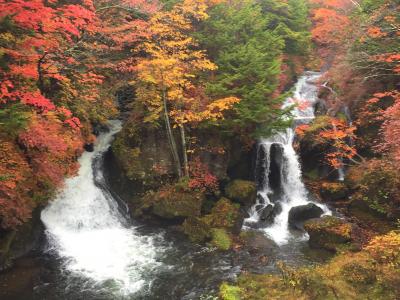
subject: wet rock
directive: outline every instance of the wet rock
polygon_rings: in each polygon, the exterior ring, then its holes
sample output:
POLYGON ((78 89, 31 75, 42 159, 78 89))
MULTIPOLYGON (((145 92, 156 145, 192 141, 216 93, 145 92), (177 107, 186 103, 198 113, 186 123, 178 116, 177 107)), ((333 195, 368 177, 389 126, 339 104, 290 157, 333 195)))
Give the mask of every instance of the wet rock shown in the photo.
POLYGON ((93 152, 94 150, 94 144, 92 143, 88 143, 84 145, 84 150, 88 152, 93 152))
POLYGON ((333 201, 342 200, 346 198, 347 198, 349 192, 348 189, 344 183, 336 182, 325 182, 321 185, 320 192, 320 193, 323 199, 329 201, 333 201))
POLYGON ((283 163, 283 153, 284 151, 282 145, 278 144, 273 144, 271 147, 270 152, 271 150, 270 166, 269 183, 270 187, 274 190, 281 190, 282 188, 281 176, 283 163))
POLYGON ((356 241, 362 236, 360 229, 356 225, 339 218, 331 216, 325 216, 321 218, 310 220, 304 223, 304 228, 310 236, 309 243, 312 248, 320 248, 335 252, 347 249, 356 249, 358 246, 356 241))
POLYGON ((265 199, 264 198, 261 194, 257 194, 257 197, 256 198, 258 202, 264 204, 265 203, 265 199))
POLYGON ((36 208, 32 214, 32 218, 27 222, 20 226, 15 230, 7 232, 0 232, 0 271, 3 271, 11 267, 12 267, 14 261, 19 258, 27 254, 38 246, 40 242, 44 228, 42 223, 40 219, 40 214, 41 208, 36 208))
POLYGON ((200 243, 205 241, 210 238, 211 234, 209 225, 208 225, 200 218, 194 217, 190 217, 185 220, 182 226, 183 227, 183 231, 189 238, 192 242, 198 242, 200 243))
POLYGON ((251 253, 260 253, 269 255, 273 253, 274 251, 278 249, 278 247, 275 243, 275 242, 270 239, 261 232, 255 231, 245 231, 247 232, 243 232, 240 236, 245 249, 251 253))
POLYGON ((293 228, 298 229, 302 229, 303 227, 303 223, 309 219, 318 218, 323 214, 323 210, 318 206, 312 203, 310 203, 306 205, 297 206, 290 209, 289 214, 289 219, 288 217, 289 225, 293 228))
POLYGON ((225 187, 225 193, 228 198, 247 206, 250 206, 255 203, 257 195, 256 190, 256 185, 254 182, 242 180, 235 180, 231 182, 225 187))
POLYGON ((282 211, 282 207, 280 203, 275 203, 274 205, 270 204, 266 207, 264 209, 261 214, 260 218, 264 223, 269 224, 273 224, 274 221, 276 216, 280 214, 282 211))
POLYGON ((150 192, 143 197, 141 205, 135 212, 135 217, 143 217, 143 215, 150 215, 161 218, 181 222, 186 218, 191 217, 196 217, 201 215, 201 208, 205 197, 202 192, 192 191, 188 191, 180 188, 178 184, 174 185, 164 186, 159 192, 150 192))
POLYGON ((263 209, 261 213, 260 218, 263 221, 267 221, 274 217, 273 216, 274 206, 271 204, 269 204, 263 209))

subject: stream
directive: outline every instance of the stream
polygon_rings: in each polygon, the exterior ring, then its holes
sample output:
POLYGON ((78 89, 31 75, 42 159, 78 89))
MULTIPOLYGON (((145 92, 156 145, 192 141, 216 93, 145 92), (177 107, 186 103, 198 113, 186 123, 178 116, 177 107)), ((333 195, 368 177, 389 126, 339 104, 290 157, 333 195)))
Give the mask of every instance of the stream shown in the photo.
MULTIPOLYGON (((132 220, 114 197, 104 178, 104 155, 108 150, 114 136, 121 128, 121 121, 110 121, 110 130, 99 135, 93 152, 85 152, 79 160, 81 166, 77 176, 67 179, 64 187, 57 196, 42 212, 41 217, 46 229, 41 248, 22 259, 18 260, 14 268, 0 275, 0 300, 59 299, 97 299, 208 299, 218 291, 218 287, 222 281, 234 281, 241 272, 268 273, 277 272, 275 263, 281 260, 292 266, 310 265, 324 260, 328 254, 309 249, 304 233, 288 231, 287 214, 291 207, 313 201, 301 181, 300 164, 292 145, 294 137, 294 128, 273 137, 260 141, 259 151, 263 151, 263 159, 258 159, 263 176, 257 179, 259 187, 258 202, 253 206, 243 229, 252 232, 251 242, 241 248, 226 252, 190 243, 185 236, 171 228, 158 228, 132 220), (282 162, 279 168, 280 186, 276 188, 270 184, 271 170, 270 166, 272 145, 278 145, 281 150, 282 162), (260 209, 271 203, 281 203, 282 209, 271 226, 260 226, 259 214, 260 209)), ((304 111, 294 111, 296 125, 313 118, 313 105, 316 100, 316 88, 314 83, 319 73, 306 73, 297 83, 294 97, 309 101, 309 107, 304 111)), ((284 105, 291 105, 289 99, 284 105)), ((327 214, 328 209, 323 207, 327 214)))

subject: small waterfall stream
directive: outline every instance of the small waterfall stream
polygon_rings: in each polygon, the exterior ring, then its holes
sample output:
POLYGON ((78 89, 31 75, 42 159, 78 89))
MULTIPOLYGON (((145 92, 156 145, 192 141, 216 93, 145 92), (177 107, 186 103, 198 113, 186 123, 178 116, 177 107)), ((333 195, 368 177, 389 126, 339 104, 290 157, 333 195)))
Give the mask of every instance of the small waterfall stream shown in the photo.
POLYGON ((111 289, 120 294, 131 294, 143 289, 148 286, 150 281, 144 278, 150 274, 159 266, 157 259, 157 252, 163 250, 154 245, 155 236, 138 234, 135 227, 130 224, 120 212, 117 203, 105 187, 102 166, 103 154, 108 150, 114 134, 121 129, 121 121, 110 121, 110 131, 99 136, 93 153, 85 152, 79 160, 81 166, 78 175, 66 180, 65 187, 59 193, 55 200, 42 211, 41 218, 46 228, 46 233, 49 243, 50 250, 63 260, 63 269, 70 274, 86 279, 86 288, 92 285, 100 289, 103 284, 107 284, 107 290, 111 289))
MULTIPOLYGON (((285 132, 280 132, 269 138, 260 140, 258 147, 257 168, 259 171, 257 175, 258 187, 258 194, 256 204, 252 206, 249 212, 250 217, 246 219, 244 224, 245 228, 256 224, 271 238, 279 245, 286 244, 292 237, 288 224, 288 217, 290 209, 295 206, 304 205, 312 202, 302 181, 301 165, 293 145, 296 126, 309 123, 314 117, 314 106, 317 101, 317 87, 316 82, 322 74, 315 72, 306 72, 298 81, 296 85, 293 97, 287 98, 283 105, 283 109, 291 106, 296 103, 300 104, 293 109, 294 124, 292 128, 288 128, 285 132), (275 218, 271 225, 262 224, 261 218, 262 212, 269 207, 272 207, 275 218)), ((325 206, 315 203, 323 209, 325 213, 329 212, 325 206)))

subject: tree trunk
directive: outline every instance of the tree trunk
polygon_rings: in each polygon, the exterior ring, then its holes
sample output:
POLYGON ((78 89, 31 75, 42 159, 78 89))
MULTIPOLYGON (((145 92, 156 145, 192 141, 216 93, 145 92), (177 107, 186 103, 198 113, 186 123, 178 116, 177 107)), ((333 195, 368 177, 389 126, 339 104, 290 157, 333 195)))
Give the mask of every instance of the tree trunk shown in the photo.
POLYGON ((38 79, 38 88, 40 91, 42 95, 46 96, 45 93, 44 80, 43 78, 42 65, 47 54, 47 52, 46 51, 38 61, 37 65, 38 79))
POLYGON ((184 175, 187 177, 189 177, 189 168, 188 163, 187 150, 185 132, 184 126, 183 124, 178 128, 180 128, 180 132, 182 147, 183 155, 184 171, 184 175))
POLYGON ((173 135, 168 112, 166 94, 165 88, 162 92, 162 97, 164 109, 165 126, 166 126, 167 135, 169 142, 173 158, 177 173, 180 178, 182 177, 182 171, 179 157, 175 140, 173 135))

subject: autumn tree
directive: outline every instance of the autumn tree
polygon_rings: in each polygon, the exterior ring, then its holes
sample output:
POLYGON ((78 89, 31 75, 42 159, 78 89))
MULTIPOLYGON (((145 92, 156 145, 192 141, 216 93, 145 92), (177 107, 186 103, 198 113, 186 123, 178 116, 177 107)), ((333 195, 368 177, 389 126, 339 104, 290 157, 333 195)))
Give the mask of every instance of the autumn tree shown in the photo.
POLYGON ((326 164, 336 169, 342 168, 346 164, 358 164, 365 159, 357 153, 357 152, 353 142, 355 138, 354 132, 357 128, 354 126, 348 125, 345 120, 326 116, 317 118, 312 124, 307 124, 301 125, 296 128, 296 133, 308 143, 319 149, 323 152, 324 159, 326 164))
POLYGON ((201 87, 196 85, 196 78, 200 72, 209 71, 217 67, 207 58, 205 52, 199 49, 197 43, 189 34, 193 29, 193 21, 199 22, 207 18, 207 3, 203 1, 193 1, 189 0, 175 6, 171 11, 159 12, 152 17, 148 28, 152 35, 149 41, 145 42, 142 49, 148 55, 140 60, 137 66, 138 74, 138 85, 137 94, 146 107, 147 115, 144 122, 157 122, 162 114, 177 174, 182 177, 182 166, 177 145, 173 133, 173 126, 179 129, 182 150, 184 175, 189 177, 189 168, 187 152, 185 129, 186 124, 198 122, 222 117, 222 111, 230 109, 232 105, 238 102, 238 98, 230 97, 212 102, 206 97, 201 97, 201 87))

